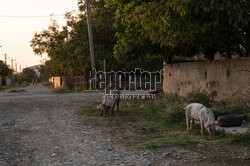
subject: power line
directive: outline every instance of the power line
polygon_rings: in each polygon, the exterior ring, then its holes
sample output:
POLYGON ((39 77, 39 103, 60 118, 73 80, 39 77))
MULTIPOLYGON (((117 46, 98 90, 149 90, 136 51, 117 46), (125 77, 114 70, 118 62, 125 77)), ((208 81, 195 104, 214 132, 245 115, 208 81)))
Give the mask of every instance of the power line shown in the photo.
POLYGON ((34 16, 17 16, 11 15, 13 16, 9 15, 8 16, 6 15, 0 15, 0 18, 44 18, 53 17, 57 17, 66 16, 63 14, 52 15, 54 14, 50 15, 46 15, 34 16))

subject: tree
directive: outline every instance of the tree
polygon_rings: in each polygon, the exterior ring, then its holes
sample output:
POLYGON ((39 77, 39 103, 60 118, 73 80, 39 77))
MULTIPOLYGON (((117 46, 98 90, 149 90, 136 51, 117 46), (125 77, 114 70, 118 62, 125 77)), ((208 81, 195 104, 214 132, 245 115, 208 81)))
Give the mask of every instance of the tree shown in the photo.
POLYGON ((10 76, 12 75, 13 71, 13 70, 8 67, 3 61, 0 61, 0 75, 5 77, 10 76))
POLYGON ((212 0, 191 0, 185 1, 171 0, 162 0, 154 1, 150 0, 128 1, 120 1, 114 0, 118 7, 117 6, 116 19, 123 25, 122 35, 118 34, 118 38, 117 47, 123 47, 124 50, 129 50, 133 47, 124 44, 124 40, 126 42, 132 40, 136 35, 136 39, 140 42, 147 40, 163 49, 162 56, 167 59, 167 57, 175 55, 193 56, 198 53, 204 53, 208 59, 212 59, 215 52, 219 51, 228 55, 232 54, 234 52, 241 54, 250 55, 246 52, 249 50, 249 25, 250 19, 249 14, 250 2, 245 0, 234 0, 230 1, 212 0))
POLYGON ((8 67, 3 61, 0 61, 0 75, 3 79, 2 80, 3 85, 5 85, 5 79, 3 78, 10 77, 11 77, 13 73, 13 70, 8 67))
MULTIPOLYGON (((88 38, 88 34, 86 18, 84 4, 79 0, 79 8, 82 13, 74 17, 72 13, 66 13, 65 16, 67 23, 60 31, 58 26, 54 21, 48 29, 34 35, 34 37, 31 42, 31 46, 35 54, 40 55, 46 54, 50 57, 50 61, 44 66, 50 67, 51 71, 50 75, 85 75, 89 74, 90 68, 90 58, 88 38)), ((91 11, 93 30, 93 35, 97 69, 102 69, 103 61, 105 59, 107 63, 107 69, 112 70, 117 66, 117 62, 113 55, 113 48, 115 41, 114 37, 115 31, 113 25, 115 10, 108 6, 106 4, 104 0, 94 1, 91 1, 91 11)))
POLYGON ((24 68, 20 76, 20 77, 22 81, 31 82, 32 82, 32 79, 37 79, 38 78, 35 71, 34 70, 29 68, 25 68, 25 70, 24 68))

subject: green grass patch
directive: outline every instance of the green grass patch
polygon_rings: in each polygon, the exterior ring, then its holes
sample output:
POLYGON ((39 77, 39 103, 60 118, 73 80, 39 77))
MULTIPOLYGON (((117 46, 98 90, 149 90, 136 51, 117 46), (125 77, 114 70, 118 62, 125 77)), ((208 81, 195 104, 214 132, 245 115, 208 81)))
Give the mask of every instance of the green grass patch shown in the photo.
POLYGON ((10 93, 14 93, 25 92, 25 90, 23 89, 14 89, 9 91, 10 93))
POLYGON ((0 86, 0 91, 3 90, 10 88, 7 86, 0 86))
MULTIPOLYGON (((204 104, 206 104, 212 108, 218 109, 221 104, 217 102, 212 102, 209 97, 201 94, 194 94, 189 98, 183 98, 176 95, 172 95, 166 96, 158 100, 147 100, 125 101, 120 102, 120 112, 115 112, 115 116, 111 117, 100 117, 100 111, 97 107, 97 105, 90 105, 82 107, 81 113, 86 120, 102 122, 105 121, 105 125, 111 128, 113 133, 124 140, 127 143, 140 148, 156 148, 170 146, 188 145, 205 144, 209 144, 238 145, 250 145, 250 136, 249 132, 244 134, 230 134, 223 131, 218 131, 217 136, 212 139, 209 136, 207 132, 206 132, 205 136, 201 136, 200 131, 200 124, 194 124, 194 130, 190 133, 186 132, 185 113, 184 106, 191 101, 194 102, 199 102, 199 97, 204 104)), ((237 110, 236 108, 245 108, 240 110, 247 113, 249 108, 247 105, 233 104, 236 107, 231 110, 237 110)))

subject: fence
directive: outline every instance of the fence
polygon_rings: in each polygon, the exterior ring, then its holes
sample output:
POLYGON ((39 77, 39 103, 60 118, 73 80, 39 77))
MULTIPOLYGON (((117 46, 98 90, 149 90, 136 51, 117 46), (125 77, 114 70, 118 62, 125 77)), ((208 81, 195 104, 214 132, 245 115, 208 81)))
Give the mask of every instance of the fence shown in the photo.
POLYGON ((87 86, 87 82, 85 77, 83 76, 65 76, 61 77, 51 77, 49 80, 49 81, 53 86, 55 88, 65 88, 71 91, 80 91, 85 90, 87 86))

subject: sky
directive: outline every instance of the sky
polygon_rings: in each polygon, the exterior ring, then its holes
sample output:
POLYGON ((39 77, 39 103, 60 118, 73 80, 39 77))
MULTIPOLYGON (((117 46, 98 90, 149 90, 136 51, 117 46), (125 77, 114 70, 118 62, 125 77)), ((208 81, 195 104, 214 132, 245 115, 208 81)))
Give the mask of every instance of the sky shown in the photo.
MULTIPOLYGON (((52 14, 57 15, 62 15, 66 12, 69 12, 74 10, 78 10, 77 0, 0 0, 0 47, 0 60, 4 60, 4 56, 5 52, 9 58, 8 57, 7 62, 10 66, 11 62, 11 58, 16 59, 13 64, 18 63, 18 70, 20 69, 19 65, 21 64, 22 68, 31 66, 36 65, 41 63, 40 61, 45 58, 34 54, 32 49, 30 46, 30 42, 33 37, 35 32, 40 32, 45 29, 50 25, 51 21, 51 17, 28 17, 30 18, 18 17, 21 16, 48 16, 52 14), (17 17, 8 17, 10 16, 19 16, 17 17)), ((53 19, 57 20, 60 26, 65 25, 65 21, 64 16, 54 16, 53 19)))

